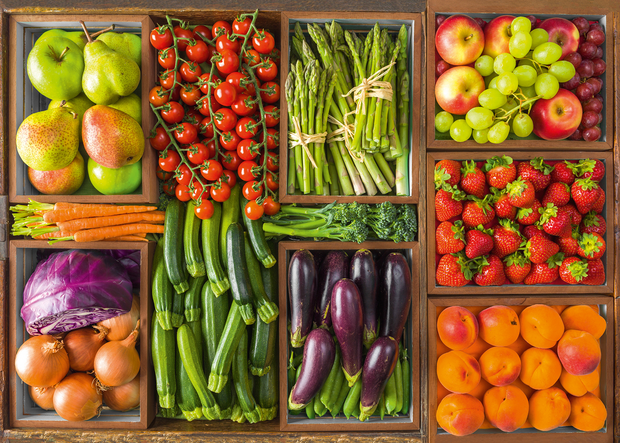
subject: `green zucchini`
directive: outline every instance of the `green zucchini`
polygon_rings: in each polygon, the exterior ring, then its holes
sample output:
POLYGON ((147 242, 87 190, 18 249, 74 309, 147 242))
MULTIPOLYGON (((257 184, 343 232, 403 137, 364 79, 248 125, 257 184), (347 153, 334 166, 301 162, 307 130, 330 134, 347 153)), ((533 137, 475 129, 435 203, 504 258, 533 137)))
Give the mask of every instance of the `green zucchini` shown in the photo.
POLYGON ((178 405, 174 404, 172 408, 162 408, 160 409, 162 417, 167 418, 176 418, 179 414, 180 416, 181 412, 178 405))
POLYGON ((175 292, 173 295, 172 316, 171 317, 173 327, 178 328, 184 323, 185 319, 184 313, 185 311, 185 294, 175 292))
POLYGON ((175 407, 175 395, 177 390, 175 372, 175 350, 176 346, 175 339, 175 334, 173 330, 164 330, 153 315, 152 323, 151 350, 156 382, 156 388, 159 399, 159 404, 161 408, 169 409, 175 407))
POLYGON ((252 289, 253 300, 255 308, 263 322, 268 324, 274 321, 277 317, 279 313, 277 305, 273 301, 269 299, 265 292, 261 270, 263 268, 256 258, 250 244, 249 235, 245 231, 244 236, 245 257, 249 276, 250 285, 252 289))
POLYGON ((185 211, 185 204, 177 199, 172 199, 168 205, 166 211, 164 229, 164 260, 169 278, 174 288, 177 293, 184 293, 189 288, 187 270, 184 263, 183 242, 183 223, 185 211))
POLYGON ((157 319, 159 323, 164 330, 172 330, 172 309, 174 290, 170 282, 165 268, 163 246, 163 238, 157 242, 153 263, 152 290, 152 295, 157 319))
POLYGON ((220 223, 222 214, 221 203, 217 202, 212 202, 214 211, 212 217, 208 219, 202 220, 202 240, 204 257, 207 275, 215 295, 219 296, 225 292, 230 288, 230 283, 221 265, 219 250, 219 235, 220 223))
POLYGON ((235 184, 235 186, 231 188, 231 192, 229 197, 226 201, 222 203, 222 214, 219 238, 219 242, 221 261, 225 269, 227 270, 228 266, 226 242, 226 234, 230 224, 239 222, 240 212, 239 200, 241 193, 241 184, 235 184))
POLYGON ((197 343, 191 328, 187 323, 178 328, 177 335, 177 342, 182 362, 188 374, 189 378, 199 397, 202 405, 202 412, 206 419, 213 420, 219 419, 220 415, 220 408, 212 394, 207 388, 207 381, 205 377, 202 365, 202 360, 196 351, 197 347, 197 343))
POLYGON ((241 225, 237 223, 233 223, 228 227, 227 237, 228 271, 230 276, 231 288, 234 302, 239 306, 240 313, 245 323, 249 325, 255 323, 256 319, 252 303, 253 297, 252 289, 246 261, 244 234, 241 225))
POLYGON ((263 411, 266 420, 272 420, 277 416, 278 400, 278 370, 275 369, 270 371, 264 375, 256 378, 254 384, 254 388, 253 390, 256 401, 263 411))
MULTIPOLYGON (((262 376, 270 372, 272 362, 274 361, 277 338, 277 322, 273 321, 267 325, 260 316, 252 330, 252 336, 250 344, 250 368, 253 375, 262 376)), ((277 289, 278 281, 277 266, 267 269, 259 264, 265 293, 269 301, 273 301, 277 300, 277 289)))
POLYGON ((235 403, 232 410, 231 417, 230 419, 235 422, 240 423, 245 423, 247 420, 240 406, 236 401, 235 403))
MULTIPOLYGON (((202 417, 202 407, 200 399, 190 380, 188 373, 183 365, 178 346, 176 349, 176 378, 177 388, 176 397, 177 403, 183 415, 188 422, 202 417)), ((192 322, 190 326, 195 337, 201 335, 200 326, 200 322, 192 322)), ((201 357, 202 351, 201 346, 197 345, 196 351, 201 357)))
POLYGON ((200 220, 196 215, 194 209, 196 205, 191 199, 187 204, 184 226, 183 237, 183 242, 186 266, 189 274, 195 278, 205 276, 206 272, 205 266, 200 246, 200 238, 199 234, 200 228, 200 220))
POLYGON ((199 321, 201 317, 201 292, 206 280, 206 276, 196 277, 197 278, 190 277, 189 282, 189 289, 185 294, 184 315, 188 323, 199 321))
POLYGON ((245 328, 233 357, 232 366, 232 372, 235 390, 238 400, 240 406, 243 411, 245 416, 250 423, 258 423, 261 419, 261 412, 259 407, 256 403, 249 384, 247 356, 248 354, 248 337, 247 328, 245 328))
POLYGON ((246 325, 241 316, 237 303, 232 303, 221 338, 218 344, 215 356, 211 363, 211 370, 208 381, 208 389, 213 392, 220 393, 227 383, 233 357, 243 334, 246 328, 246 325))
POLYGON ((271 251, 267 243, 263 229, 263 224, 261 220, 250 220, 245 214, 245 206, 248 202, 248 200, 244 198, 240 198, 240 205, 244 226, 245 226, 250 238, 252 247, 257 258, 266 268, 271 268, 276 264, 276 260, 271 251))

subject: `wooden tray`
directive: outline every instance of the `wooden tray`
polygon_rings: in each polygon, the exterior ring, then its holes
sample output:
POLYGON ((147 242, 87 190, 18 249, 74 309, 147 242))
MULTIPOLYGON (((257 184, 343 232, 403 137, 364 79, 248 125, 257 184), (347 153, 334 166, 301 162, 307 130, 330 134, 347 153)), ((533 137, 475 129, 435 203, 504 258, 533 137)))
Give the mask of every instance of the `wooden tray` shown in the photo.
MULTIPOLYGON (((39 15, 11 16, 9 20, 9 123, 8 127, 9 151, 9 198, 12 203, 26 203, 31 199, 43 202, 65 201, 83 203, 154 203, 158 201, 159 191, 156 176, 156 156, 149 143, 148 139, 154 116, 150 111, 148 95, 155 82, 154 72, 151 68, 156 60, 148 36, 154 25, 147 15, 91 15, 87 16, 69 15, 39 15), (33 113, 46 110, 49 100, 32 87, 27 75, 25 60, 35 40, 43 31, 54 28, 73 29, 81 29, 78 20, 85 19, 88 28, 94 30, 102 29, 111 24, 117 25, 116 30, 122 32, 124 27, 130 31, 139 30, 142 36, 141 89, 134 93, 141 95, 142 105, 142 126, 145 139, 145 148, 142 160, 142 185, 135 194, 121 195, 103 195, 91 188, 92 195, 42 195, 30 184, 27 173, 28 168, 16 153, 16 135, 18 127, 27 116, 33 113)), ((85 183, 90 183, 86 174, 85 183)))
POLYGON ((613 110, 614 97, 613 92, 614 80, 613 16, 611 12, 612 5, 606 6, 607 0, 594 4, 584 5, 578 2, 559 2, 551 4, 547 2, 537 2, 533 0, 520 1, 498 9, 494 3, 465 0, 456 4, 447 0, 429 0, 427 22, 427 73, 427 105, 426 128, 428 150, 459 150, 464 149, 484 151, 500 150, 551 150, 572 151, 585 150, 590 151, 611 150, 613 146, 613 131, 614 127, 613 110), (602 135, 599 141, 593 142, 565 140, 557 141, 548 141, 540 139, 525 139, 507 140, 497 146, 491 143, 479 144, 473 139, 460 143, 450 139, 446 140, 436 139, 434 120, 435 116, 435 14, 451 15, 461 13, 474 17, 480 17, 486 20, 503 14, 518 15, 533 14, 540 18, 560 17, 571 19, 582 15, 591 20, 604 20, 606 39, 604 47, 607 69, 603 77, 605 83, 601 92, 605 100, 603 112, 604 119, 601 125, 602 135))
POLYGON ((412 431, 420 429, 420 416, 419 412, 420 394, 419 362, 420 342, 418 333, 420 329, 419 306, 419 247, 419 243, 366 242, 362 244, 343 242, 281 241, 279 245, 278 255, 279 277, 279 304, 280 308, 279 327, 280 407, 280 430, 285 431, 302 431, 313 432, 336 431, 412 431), (288 412, 287 362, 290 354, 288 344, 289 330, 287 326, 289 316, 288 307, 288 263, 293 252, 300 249, 326 252, 334 249, 354 252, 360 249, 395 251, 404 250, 411 267, 412 302, 405 334, 411 368, 411 405, 408 417, 394 419, 386 416, 383 422, 374 418, 366 422, 360 422, 356 419, 348 420, 341 418, 290 419, 288 412))
POLYGON ((10 274, 8 310, 9 314, 9 331, 16 331, 9 334, 8 347, 10 426, 15 428, 30 427, 44 428, 119 429, 146 429, 155 417, 156 398, 155 393, 155 381, 151 362, 150 331, 150 319, 153 312, 153 304, 150 295, 150 285, 151 265, 155 247, 155 242, 109 242, 105 241, 77 244, 72 241, 48 245, 47 241, 33 240, 12 240, 10 244, 10 274), (64 250, 77 248, 95 250, 116 249, 139 250, 141 255, 140 276, 141 283, 140 288, 140 331, 139 342, 140 364, 140 408, 132 411, 120 412, 104 410, 99 417, 84 422, 70 422, 61 418, 53 411, 45 411, 34 405, 30 399, 27 387, 16 374, 14 365, 16 352, 28 335, 19 312, 23 304, 22 297, 24 285, 36 267, 36 249, 64 250))
POLYGON ((614 347, 613 343, 614 329, 613 297, 583 295, 567 297, 563 296, 528 297, 529 296, 515 296, 499 300, 495 297, 428 298, 428 372, 427 376, 429 397, 429 442, 434 443, 459 442, 470 443, 502 441, 508 443, 526 442, 530 443, 549 443, 559 441, 568 441, 576 443, 598 443, 614 441, 613 426, 614 393, 612 388, 614 376, 614 347), (505 433, 496 429, 480 430, 468 436, 457 437, 447 433, 438 427, 436 416, 437 404, 437 385, 436 364, 437 360, 436 323, 438 307, 457 306, 469 307, 476 306, 492 306, 498 304, 513 306, 527 306, 535 304, 564 305, 596 304, 605 309, 603 313, 607 321, 607 330, 600 340, 602 353, 600 381, 601 397, 607 409, 607 422, 603 431, 583 433, 571 427, 561 427, 549 432, 541 432, 532 428, 519 430, 512 433, 505 433))
POLYGON ((436 228, 435 209, 434 170, 436 162, 443 159, 468 160, 482 160, 494 156, 507 154, 500 151, 479 153, 473 152, 432 152, 427 154, 427 269, 428 293, 434 295, 460 295, 503 294, 516 294, 527 292, 534 294, 551 294, 559 292, 589 294, 597 293, 610 294, 614 292, 614 229, 613 225, 614 219, 613 188, 614 172, 613 161, 611 152, 536 152, 532 151, 522 152, 509 152, 508 155, 515 160, 527 160, 537 157, 542 157, 546 160, 575 160, 585 158, 595 158, 605 162, 606 174, 600 186, 605 190, 607 199, 603 214, 607 222, 606 241, 606 251, 602 259, 605 266, 607 278, 605 284, 598 286, 576 285, 516 285, 490 286, 484 287, 473 284, 469 284, 459 288, 440 286, 436 284, 435 276, 436 266, 436 251, 435 232, 436 228))
POLYGON ((419 151, 420 112, 419 108, 421 101, 420 91, 421 85, 420 77, 422 44, 422 29, 423 25, 421 14, 405 14, 365 12, 346 13, 348 12, 330 13, 306 12, 282 12, 281 27, 281 49, 282 59, 280 67, 280 74, 283 84, 288 75, 289 69, 289 37, 291 29, 295 22, 306 23, 310 20, 319 23, 324 23, 335 19, 342 24, 357 26, 361 29, 366 30, 377 21, 382 25, 413 25, 410 43, 413 53, 410 75, 412 79, 410 109, 411 118, 410 159, 410 196, 377 195, 373 196, 362 195, 358 196, 327 196, 288 194, 287 189, 286 176, 288 161, 288 144, 286 134, 288 134, 288 115, 286 106, 285 89, 281 87, 280 154, 280 167, 281 175, 279 195, 281 203, 330 203, 334 201, 343 202, 378 203, 389 200, 393 203, 418 203, 419 162, 418 157, 419 151))

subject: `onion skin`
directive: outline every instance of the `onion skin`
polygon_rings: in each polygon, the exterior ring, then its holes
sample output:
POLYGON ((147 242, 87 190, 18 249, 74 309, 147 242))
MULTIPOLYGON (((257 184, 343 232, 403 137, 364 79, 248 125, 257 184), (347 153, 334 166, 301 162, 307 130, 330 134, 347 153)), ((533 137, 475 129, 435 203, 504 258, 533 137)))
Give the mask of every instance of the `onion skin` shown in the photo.
POLYGON ((112 341, 117 341, 126 339, 135 328, 140 316, 140 298, 135 294, 133 297, 132 306, 129 312, 122 314, 118 316, 101 321, 97 325, 102 326, 108 329, 107 340, 112 341))
POLYGON ((94 359, 98 351, 104 344, 106 340, 107 329, 106 328, 95 325, 99 330, 89 327, 78 329, 70 332, 65 336, 64 345, 69 357, 70 368, 74 371, 79 372, 86 372, 94 370, 94 359))
POLYGON ((140 376, 139 374, 131 381, 123 385, 109 389, 103 392, 103 400, 108 407, 113 410, 125 412, 136 408, 140 406, 140 376))
POLYGON ((102 396, 96 386, 95 378, 85 373, 72 373, 63 379, 58 385, 54 393, 53 404, 57 414, 68 421, 84 421, 92 418, 99 414, 102 404, 102 396))
POLYGON ((53 398, 55 390, 55 387, 41 388, 29 386, 29 393, 34 402, 40 407, 45 410, 54 410, 53 402, 53 398))
POLYGON ((55 340, 51 335, 41 335, 32 337, 22 344, 15 357, 15 369, 17 374, 23 382, 30 386, 41 387, 50 387, 55 385, 61 381, 69 371, 69 358, 62 341, 55 340))
POLYGON ((132 333, 123 341, 113 341, 106 343, 100 348, 95 357, 94 364, 94 368, 95 374, 100 383, 107 387, 115 387, 123 385, 133 380, 137 375, 140 369, 140 358, 135 346, 139 333, 139 327, 140 321, 138 320, 136 327, 132 333))

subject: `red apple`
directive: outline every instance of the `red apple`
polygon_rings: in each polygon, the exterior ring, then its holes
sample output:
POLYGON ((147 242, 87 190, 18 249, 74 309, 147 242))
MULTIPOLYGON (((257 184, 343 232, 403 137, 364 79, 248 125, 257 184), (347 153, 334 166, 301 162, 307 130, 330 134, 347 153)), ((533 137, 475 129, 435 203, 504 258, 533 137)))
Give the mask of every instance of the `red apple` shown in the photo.
POLYGON ((484 46, 484 34, 477 22, 473 19, 465 15, 453 15, 445 20, 438 29, 435 38, 435 46, 440 56, 448 63, 452 65, 466 65, 475 61, 482 53, 484 46))
POLYGON ((509 42, 512 35, 510 29, 514 16, 504 15, 495 18, 488 23, 484 30, 485 38, 484 54, 489 55, 494 58, 503 53, 509 53, 509 42))
POLYGON ((530 115, 533 121, 533 132, 538 136, 546 140, 560 140, 569 137, 578 128, 582 118, 582 107, 580 102, 573 93, 565 89, 559 89, 558 93, 551 99, 539 99, 532 107, 530 115))
POLYGON ((478 106, 478 96, 486 89, 483 77, 473 68, 465 66, 458 66, 448 70, 439 77, 436 83, 435 90, 436 100, 442 109, 452 114, 459 115, 464 115, 471 109, 478 106))
POLYGON ((549 35, 549 41, 556 43, 562 47, 562 54, 561 59, 563 59, 570 53, 577 51, 579 44, 579 32, 574 23, 563 18, 551 18, 543 21, 539 27, 547 31, 549 35))

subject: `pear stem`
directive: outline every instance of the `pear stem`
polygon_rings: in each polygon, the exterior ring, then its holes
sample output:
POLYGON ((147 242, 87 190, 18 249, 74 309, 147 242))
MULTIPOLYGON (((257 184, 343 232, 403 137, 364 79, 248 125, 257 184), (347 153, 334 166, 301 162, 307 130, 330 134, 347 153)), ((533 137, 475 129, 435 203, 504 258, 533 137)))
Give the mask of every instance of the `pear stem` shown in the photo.
POLYGON ((80 20, 79 22, 83 29, 86 36, 88 40, 88 43, 92 43, 93 41, 93 40, 86 27, 84 21, 80 20))
POLYGON ((115 29, 115 25, 113 23, 112 25, 106 28, 92 34, 90 38, 94 38, 106 32, 112 31, 115 29))

